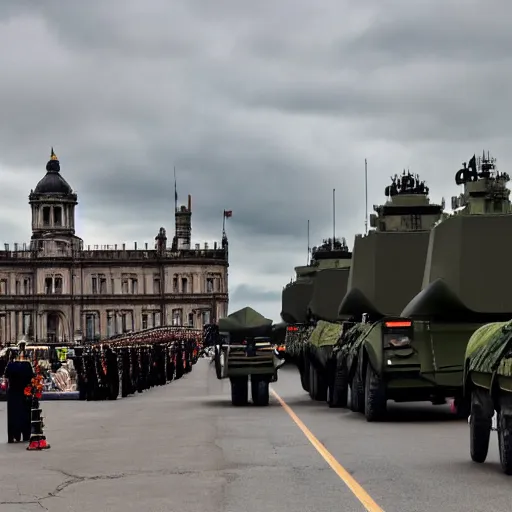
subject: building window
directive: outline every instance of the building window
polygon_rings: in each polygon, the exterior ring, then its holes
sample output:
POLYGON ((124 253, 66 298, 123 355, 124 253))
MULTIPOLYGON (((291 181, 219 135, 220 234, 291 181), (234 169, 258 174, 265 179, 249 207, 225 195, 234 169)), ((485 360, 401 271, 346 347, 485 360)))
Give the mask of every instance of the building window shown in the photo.
POLYGON ((95 336, 95 318, 93 314, 87 314, 86 317, 86 339, 89 340, 93 340, 95 336))
POLYGON ((29 333, 31 321, 31 314, 29 313, 24 313, 23 315, 22 328, 22 334, 24 335, 28 335, 29 333))
POLYGON ((7 294, 8 287, 7 284, 8 283, 7 279, 3 279, 1 280, 0 281, 0 294, 4 295, 7 294))
POLYGON ((63 292, 63 280, 61 276, 57 276, 54 280, 55 282, 55 286, 54 293, 57 294, 62 294, 63 292))
POLYGON ((154 277, 153 282, 153 293, 156 294, 160 294, 161 292, 161 285, 160 287, 161 282, 159 277, 154 277))
POLYGON ((43 226, 50 226, 51 210, 52 209, 48 206, 44 206, 46 207, 43 207, 43 226))
POLYGON ((214 289, 214 279, 211 277, 210 277, 206 279, 206 292, 209 293, 213 293, 214 289))
POLYGON ((55 207, 53 208, 54 220, 54 226, 62 226, 62 211, 61 207, 55 207))
POLYGON ((179 293, 178 277, 175 275, 173 278, 173 293, 179 293))
POLYGON ((135 278, 131 278, 131 293, 134 294, 138 294, 138 280, 135 278))
POLYGON ((105 277, 104 276, 100 276, 99 279, 99 290, 100 294, 106 294, 107 292, 107 281, 105 277))
POLYGON ((112 312, 107 312, 107 337, 111 337, 115 334, 114 325, 114 317, 112 312))
POLYGON ((144 330, 148 328, 148 315, 146 314, 142 314, 142 329, 144 330))
POLYGON ((111 293, 114 294, 115 294, 115 280, 113 277, 111 280, 111 293))
POLYGON ((128 279, 123 279, 122 282, 122 293, 124 294, 128 294, 128 279))
POLYGON ((154 312, 153 315, 153 326, 155 327, 159 327, 160 325, 160 313, 158 312, 154 312))
POLYGON ((18 280, 16 280, 15 285, 15 293, 16 295, 20 295, 21 293, 21 282, 18 280))
POLYGON ((97 294, 98 292, 98 285, 97 281, 98 281, 96 276, 95 276, 93 277, 92 278, 92 294, 97 294))
POLYGON ((188 325, 191 327, 195 326, 194 325, 194 315, 193 313, 189 313, 188 316, 188 325))
POLYGON ((210 310, 207 310, 202 312, 202 322, 203 326, 210 324, 210 317, 211 315, 210 310))
POLYGON ((173 309, 172 312, 172 325, 175 326, 181 326, 182 324, 182 310, 180 309, 173 309))
POLYGON ((24 278, 23 283, 23 293, 26 295, 30 294, 30 279, 28 278, 24 278))
POLYGON ((53 279, 51 276, 47 276, 45 279, 45 294, 52 294, 53 292, 53 279))
POLYGON ((182 293, 187 294, 185 293, 189 293, 188 288, 188 280, 185 276, 181 281, 182 287, 182 293))
POLYGON ((122 313, 122 333, 126 333, 127 331, 127 313, 122 313))

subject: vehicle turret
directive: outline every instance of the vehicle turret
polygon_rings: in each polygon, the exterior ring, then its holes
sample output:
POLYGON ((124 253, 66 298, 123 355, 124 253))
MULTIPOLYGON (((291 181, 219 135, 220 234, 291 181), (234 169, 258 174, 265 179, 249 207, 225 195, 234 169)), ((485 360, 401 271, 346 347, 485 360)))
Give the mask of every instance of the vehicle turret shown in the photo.
POLYGON ((512 295, 509 290, 512 286, 512 275, 507 271, 512 249, 512 211, 509 199, 510 192, 506 185, 510 178, 508 174, 498 172, 495 159, 485 154, 480 158, 472 157, 455 175, 456 184, 464 186, 463 194, 451 200, 455 211, 437 223, 430 233, 427 255, 421 292, 403 309, 402 316, 448 321, 492 321, 510 317, 512 313, 512 295))
POLYGON ((373 229, 366 235, 356 235, 346 295, 341 302, 339 309, 340 316, 344 318, 352 317, 359 318, 367 312, 372 320, 387 315, 398 315, 407 303, 421 288, 429 238, 429 232, 433 225, 441 218, 444 205, 431 203, 429 197, 429 189, 419 176, 404 172, 391 178, 391 184, 385 188, 385 194, 388 199, 383 205, 374 206, 375 214, 370 215, 370 225, 373 229))

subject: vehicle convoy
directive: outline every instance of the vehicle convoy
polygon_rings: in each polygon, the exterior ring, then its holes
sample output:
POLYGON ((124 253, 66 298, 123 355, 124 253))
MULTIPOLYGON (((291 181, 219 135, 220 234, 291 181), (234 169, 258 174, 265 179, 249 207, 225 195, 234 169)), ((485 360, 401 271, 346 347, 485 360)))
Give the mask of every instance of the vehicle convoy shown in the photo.
POLYGON ((401 401, 434 399, 432 387, 426 387, 416 366, 432 357, 431 348, 424 344, 411 344, 413 325, 411 321, 400 317, 403 308, 421 289, 429 243, 429 234, 433 225, 441 219, 444 205, 430 203, 428 187, 417 177, 405 172, 400 176, 395 176, 385 191, 388 200, 383 206, 374 206, 375 213, 370 218, 371 231, 366 235, 356 235, 347 291, 339 307, 339 316, 345 320, 341 336, 332 354, 330 379, 332 383, 332 406, 346 407, 348 386, 351 392, 350 406, 353 411, 365 413, 367 420, 373 421, 382 416, 386 409, 387 398, 401 401))
MULTIPOLYGON (((327 392, 327 383, 325 378, 326 366, 332 348, 337 340, 337 336, 318 337, 318 329, 325 328, 325 322, 332 323, 337 322, 337 306, 346 289, 351 258, 345 239, 324 239, 322 246, 313 248, 311 262, 306 266, 296 267, 296 280, 283 289, 281 318, 288 324, 285 342, 287 357, 299 368, 303 389, 309 392, 313 399, 325 400, 327 392), (316 328, 316 333, 313 337, 314 343, 309 342, 316 328)), ((333 329, 341 329, 341 325, 336 325, 333 329)), ((327 331, 332 332, 330 326, 327 331)))
POLYGON ((204 341, 203 346, 215 346, 215 365, 218 379, 230 378, 232 403, 237 406, 248 404, 248 379, 250 375, 252 401, 256 405, 264 406, 269 404, 269 383, 277 381, 277 369, 284 364, 284 360, 276 351, 276 345, 272 342, 273 330, 273 321, 264 317, 249 306, 233 313, 227 317, 219 319, 218 324, 214 324, 205 326, 204 341))
POLYGON ((494 411, 498 413, 497 427, 500 458, 502 469, 508 475, 512 475, 512 321, 503 322, 496 322, 487 324, 477 329, 471 337, 466 349, 464 369, 464 389, 470 403, 470 454, 473 461, 483 463, 487 458, 494 411))
MULTIPOLYGON (((506 233, 512 233, 512 214, 506 186, 509 176, 496 171, 494 159, 485 156, 480 159, 473 158, 456 173, 456 183, 464 186, 464 193, 452 200, 453 214, 444 216, 430 231, 422 288, 396 317, 383 318, 369 327, 356 341, 341 347, 341 352, 346 351, 347 370, 353 398, 352 408, 364 413, 370 422, 385 416, 387 400, 404 401, 431 400, 433 404, 445 403, 446 398, 454 397, 457 414, 465 417, 469 416, 468 402, 463 399, 463 375, 464 355, 468 341, 477 328, 487 322, 497 321, 512 317, 512 297, 505 291, 512 282, 511 277, 500 274, 499 283, 489 277, 487 272, 478 270, 491 254, 497 268, 505 268, 510 241, 506 233)), ((350 291, 340 306, 341 313, 348 310, 350 291)), ((366 304, 365 311, 370 317, 375 314, 371 304, 366 304)), ((358 263, 356 249, 354 264, 358 263)))

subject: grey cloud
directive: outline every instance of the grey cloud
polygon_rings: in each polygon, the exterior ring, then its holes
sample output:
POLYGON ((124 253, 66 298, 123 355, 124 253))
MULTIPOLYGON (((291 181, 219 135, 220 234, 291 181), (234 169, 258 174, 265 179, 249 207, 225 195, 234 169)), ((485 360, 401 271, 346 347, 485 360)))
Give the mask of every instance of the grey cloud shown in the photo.
POLYGON ((63 174, 79 194, 78 224, 114 242, 151 241, 162 224, 172 237, 174 199, 172 167, 177 166, 180 202, 193 195, 193 236, 219 240, 223 209, 233 209, 233 217, 228 220, 234 305, 252 301, 274 319, 280 310, 278 295, 297 265, 305 261, 306 223, 310 218, 312 246, 331 234, 331 189, 337 189, 337 231, 352 243, 353 234, 362 230, 364 215, 362 167, 365 156, 370 160, 370 204, 381 202, 389 175, 407 166, 427 179, 436 198, 457 193, 452 176, 462 161, 487 146, 506 165, 512 156, 508 142, 511 95, 509 55, 512 39, 507 24, 511 7, 503 1, 471 2, 443 1, 419 2, 362 0, 358 2, 326 0, 319 9, 318 3, 264 0, 251 5, 234 0, 204 1, 124 0, 78 2, 22 0, 0 4, 0 67, 5 71, 0 82, 0 168, 19 174, 21 186, 0 175, 4 197, 0 207, 3 217, 16 219, 1 226, 0 236, 5 242, 30 238, 27 194, 42 176, 52 144, 61 160, 63 174), (275 286, 275 296, 261 292, 275 286))

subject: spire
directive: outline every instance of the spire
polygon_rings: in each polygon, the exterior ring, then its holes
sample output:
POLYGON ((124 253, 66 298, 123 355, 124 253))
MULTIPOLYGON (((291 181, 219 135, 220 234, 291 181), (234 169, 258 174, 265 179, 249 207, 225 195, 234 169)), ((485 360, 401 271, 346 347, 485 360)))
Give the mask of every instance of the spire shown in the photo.
POLYGON ((54 152, 53 145, 51 148, 51 153, 50 160, 57 161, 58 161, 58 158, 54 152))

